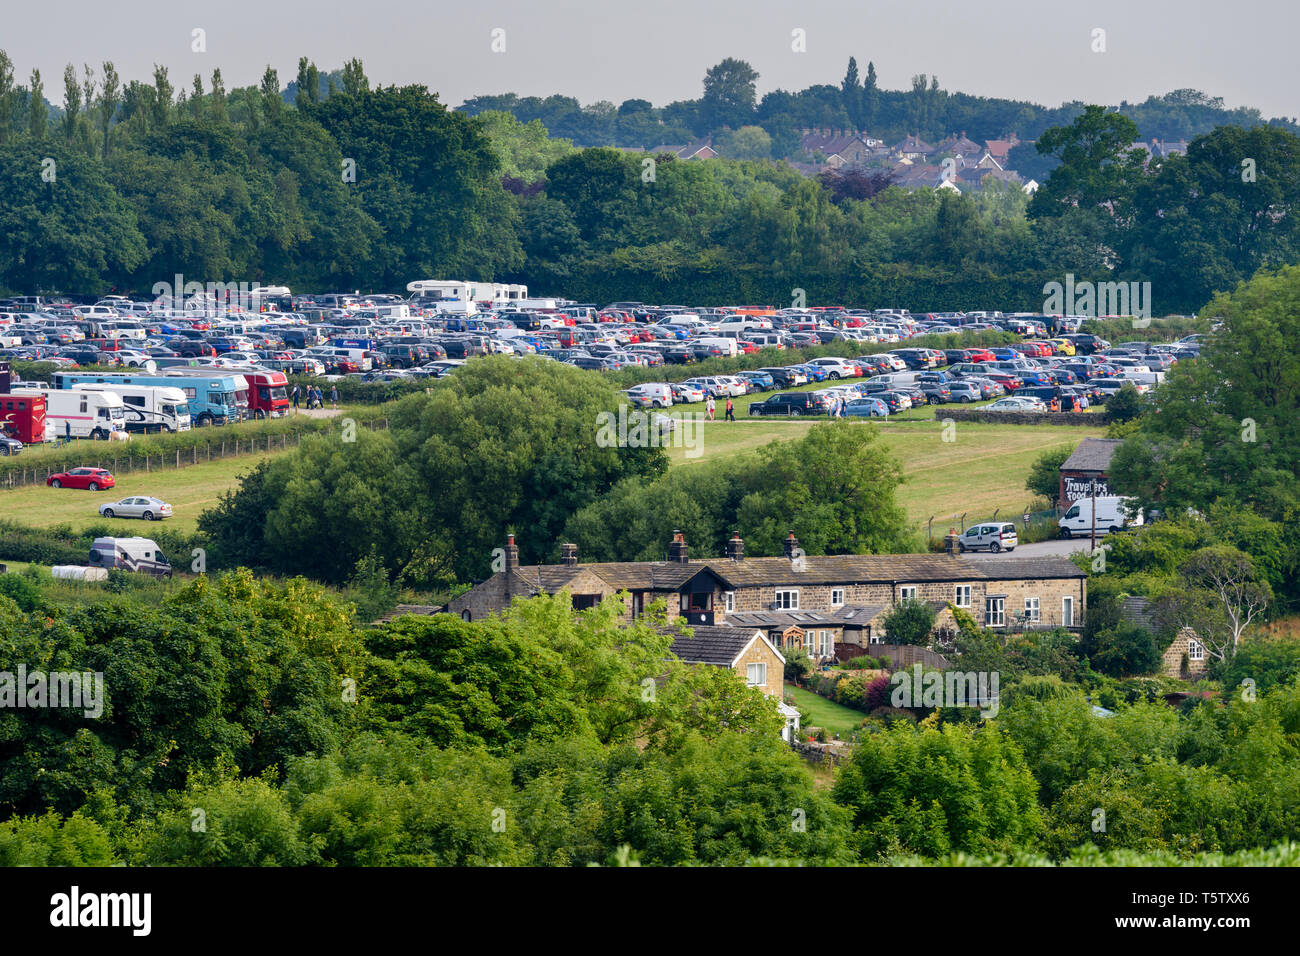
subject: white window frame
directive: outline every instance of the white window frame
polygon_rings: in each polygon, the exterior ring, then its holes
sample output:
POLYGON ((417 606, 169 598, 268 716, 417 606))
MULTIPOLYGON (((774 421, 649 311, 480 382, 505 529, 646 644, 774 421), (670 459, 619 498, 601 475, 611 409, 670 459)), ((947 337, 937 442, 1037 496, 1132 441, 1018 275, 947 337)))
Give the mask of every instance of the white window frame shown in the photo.
POLYGON ((971 585, 957 585, 955 589, 954 606, 961 608, 971 608, 972 592, 973 590, 971 585))
POLYGON ((819 635, 820 639, 820 656, 825 657, 830 657, 833 653, 833 631, 822 630, 819 635))
POLYGON ((774 602, 777 610, 799 610, 799 588, 779 588, 775 590, 775 598, 774 602))
POLYGON ((846 589, 842 588, 831 588, 831 600, 830 602, 832 607, 842 607, 845 603, 846 593, 846 589))
POLYGON ((1025 597, 1025 618, 1027 623, 1037 623, 1041 621, 1041 603, 1039 597, 1025 597))
POLYGON ((1188 656, 1189 662, 1194 661, 1203 661, 1205 658, 1205 644, 1194 638, 1188 638, 1188 656))
POLYGON ((1067 627, 1074 627, 1074 597, 1068 595, 1062 597, 1062 626, 1067 627))
POLYGON ((765 687, 767 682, 766 662, 754 662, 748 664, 746 673, 747 685, 751 687, 765 687), (756 681, 754 678, 755 672, 760 679, 756 681))
POLYGON ((731 613, 735 611, 735 591, 726 591, 724 594, 724 609, 726 613, 731 613))
POLYGON ((899 602, 911 599, 916 599, 917 595, 917 586, 913 585, 909 586, 899 586, 899 602))
POLYGON ((993 596, 985 598, 985 611, 984 618, 986 627, 1006 627, 1005 596, 993 596), (996 615, 993 609, 996 603, 996 615))

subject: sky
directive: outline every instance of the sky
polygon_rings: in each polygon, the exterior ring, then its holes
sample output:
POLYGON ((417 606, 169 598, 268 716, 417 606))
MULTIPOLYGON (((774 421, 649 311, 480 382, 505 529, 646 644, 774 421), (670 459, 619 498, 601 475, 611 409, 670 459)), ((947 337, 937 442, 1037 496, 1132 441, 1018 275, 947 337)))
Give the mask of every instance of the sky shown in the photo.
POLYGON ((934 74, 946 90, 1025 100, 1049 106, 1076 100, 1113 105, 1189 86, 1223 98, 1228 107, 1258 107, 1266 117, 1300 115, 1300 68, 1291 46, 1300 30, 1300 4, 1292 0, 1092 0, 1067 4, 1054 0, 803 0, 465 0, 459 4, 436 0, 226 0, 212 4, 184 0, 63 0, 55 5, 4 1, 0 38, 24 84, 33 67, 41 69, 47 98, 61 105, 64 65, 112 61, 123 79, 150 79, 155 62, 167 66, 173 85, 189 87, 191 76, 220 68, 227 88, 256 84, 268 63, 278 70, 282 86, 295 77, 298 56, 307 55, 324 71, 359 56, 373 85, 424 84, 452 107, 477 94, 570 95, 585 103, 643 98, 657 105, 699 96, 705 69, 728 56, 746 60, 759 71, 758 93, 841 81, 850 55, 865 75, 867 61, 874 61, 882 88, 906 89, 914 73, 934 74), (196 52, 195 30, 202 30, 205 50, 196 52), (1095 51, 1098 30, 1104 31, 1104 52, 1095 51))

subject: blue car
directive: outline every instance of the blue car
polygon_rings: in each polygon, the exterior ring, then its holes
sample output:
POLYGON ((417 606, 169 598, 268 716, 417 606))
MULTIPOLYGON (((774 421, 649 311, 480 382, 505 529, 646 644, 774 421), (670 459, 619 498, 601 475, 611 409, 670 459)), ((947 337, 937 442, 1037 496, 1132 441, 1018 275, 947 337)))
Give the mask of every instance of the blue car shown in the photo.
POLYGON ((806 374, 810 381, 821 382, 826 380, 828 376, 828 371, 820 366, 810 364, 793 366, 806 374))
POLYGON ((743 371, 737 373, 737 377, 747 382, 751 389, 757 391, 766 391, 775 388, 775 382, 772 376, 768 373, 753 371, 743 371))
POLYGON ((860 398, 849 400, 844 409, 845 416, 866 417, 888 417, 889 409, 885 402, 875 398, 860 398))

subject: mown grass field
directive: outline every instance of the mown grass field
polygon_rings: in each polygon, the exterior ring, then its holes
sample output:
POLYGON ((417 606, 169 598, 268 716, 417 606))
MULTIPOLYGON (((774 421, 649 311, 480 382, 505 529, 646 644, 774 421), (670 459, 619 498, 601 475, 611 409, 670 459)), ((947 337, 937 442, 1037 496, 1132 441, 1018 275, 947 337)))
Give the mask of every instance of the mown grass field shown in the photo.
POLYGON ((801 715, 801 731, 805 731, 809 727, 821 727, 831 734, 838 734, 844 740, 859 726, 867 715, 829 700, 807 690, 786 684, 784 688, 785 695, 792 701, 792 706, 799 710, 801 715))
MULTIPOLYGON (((78 530, 89 524, 106 522, 98 513, 99 506, 133 495, 149 495, 163 499, 173 505, 174 517, 165 520, 166 526, 189 532, 196 532, 198 514, 217 502, 222 493, 235 487, 239 475, 250 472, 267 454, 262 453, 220 459, 175 469, 130 472, 118 476, 115 488, 95 492, 66 488, 56 489, 43 484, 0 490, 0 514, 34 527, 48 527, 65 523, 78 530)), ((121 526, 121 536, 147 535, 151 523, 138 519, 115 519, 112 524, 121 526)), ((273 451, 272 456, 286 453, 273 451)))
MULTIPOLYGON (((971 521, 991 516, 996 508, 1004 515, 1020 512, 1034 497, 1023 487, 1031 465, 1043 452, 1062 446, 1074 447, 1086 437, 1104 437, 1105 427, 953 423, 947 442, 942 420, 928 419, 853 420, 850 426, 875 429, 886 447, 902 462, 905 479, 897 496, 913 523, 922 524, 934 515, 936 527, 966 512, 971 521)), ((698 426, 695 450, 675 446, 667 449, 674 466, 689 467, 695 463, 754 450, 775 440, 800 438, 821 419, 758 419, 733 422, 706 422, 698 426)))

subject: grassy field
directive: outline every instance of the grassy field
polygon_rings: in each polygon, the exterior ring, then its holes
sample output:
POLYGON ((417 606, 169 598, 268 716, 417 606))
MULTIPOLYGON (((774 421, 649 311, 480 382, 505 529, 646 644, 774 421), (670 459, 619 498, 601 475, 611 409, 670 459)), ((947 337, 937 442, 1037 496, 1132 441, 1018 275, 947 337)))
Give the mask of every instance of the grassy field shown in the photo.
MULTIPOLYGON (((161 498, 173 505, 174 517, 166 520, 166 526, 189 532, 196 531, 199 512, 215 503, 222 493, 235 487, 237 475, 248 473, 268 455, 261 453, 226 458, 175 469, 130 472, 117 477, 117 487, 99 492, 36 485, 0 491, 0 513, 35 527, 47 527, 67 523, 75 529, 105 521, 98 513, 99 505, 116 501, 131 495, 149 495, 161 498)), ((147 535, 149 523, 138 519, 117 519, 123 536, 147 535)))
MULTIPOLYGON (((898 499, 914 523, 922 523, 934 516, 936 526, 966 512, 973 521, 991 516, 996 508, 1003 514, 1019 513, 1033 498, 1023 485, 1033 461, 1045 451, 1062 446, 1074 447, 1086 437, 1103 437, 1104 427, 954 423, 946 442, 944 425, 935 419, 891 420, 854 421, 852 427, 876 428, 884 444, 902 463, 906 480, 899 490, 898 499)), ((671 447, 668 452, 674 465, 688 467, 694 463, 754 450, 774 440, 801 438, 817 421, 810 419, 760 419, 747 421, 702 423, 696 436, 697 448, 671 447)))
POLYGON ((863 713, 843 706, 804 689, 786 683, 784 689, 785 695, 801 713, 801 728, 805 729, 810 726, 822 727, 832 734, 838 733, 842 739, 847 738, 867 716, 863 713))

